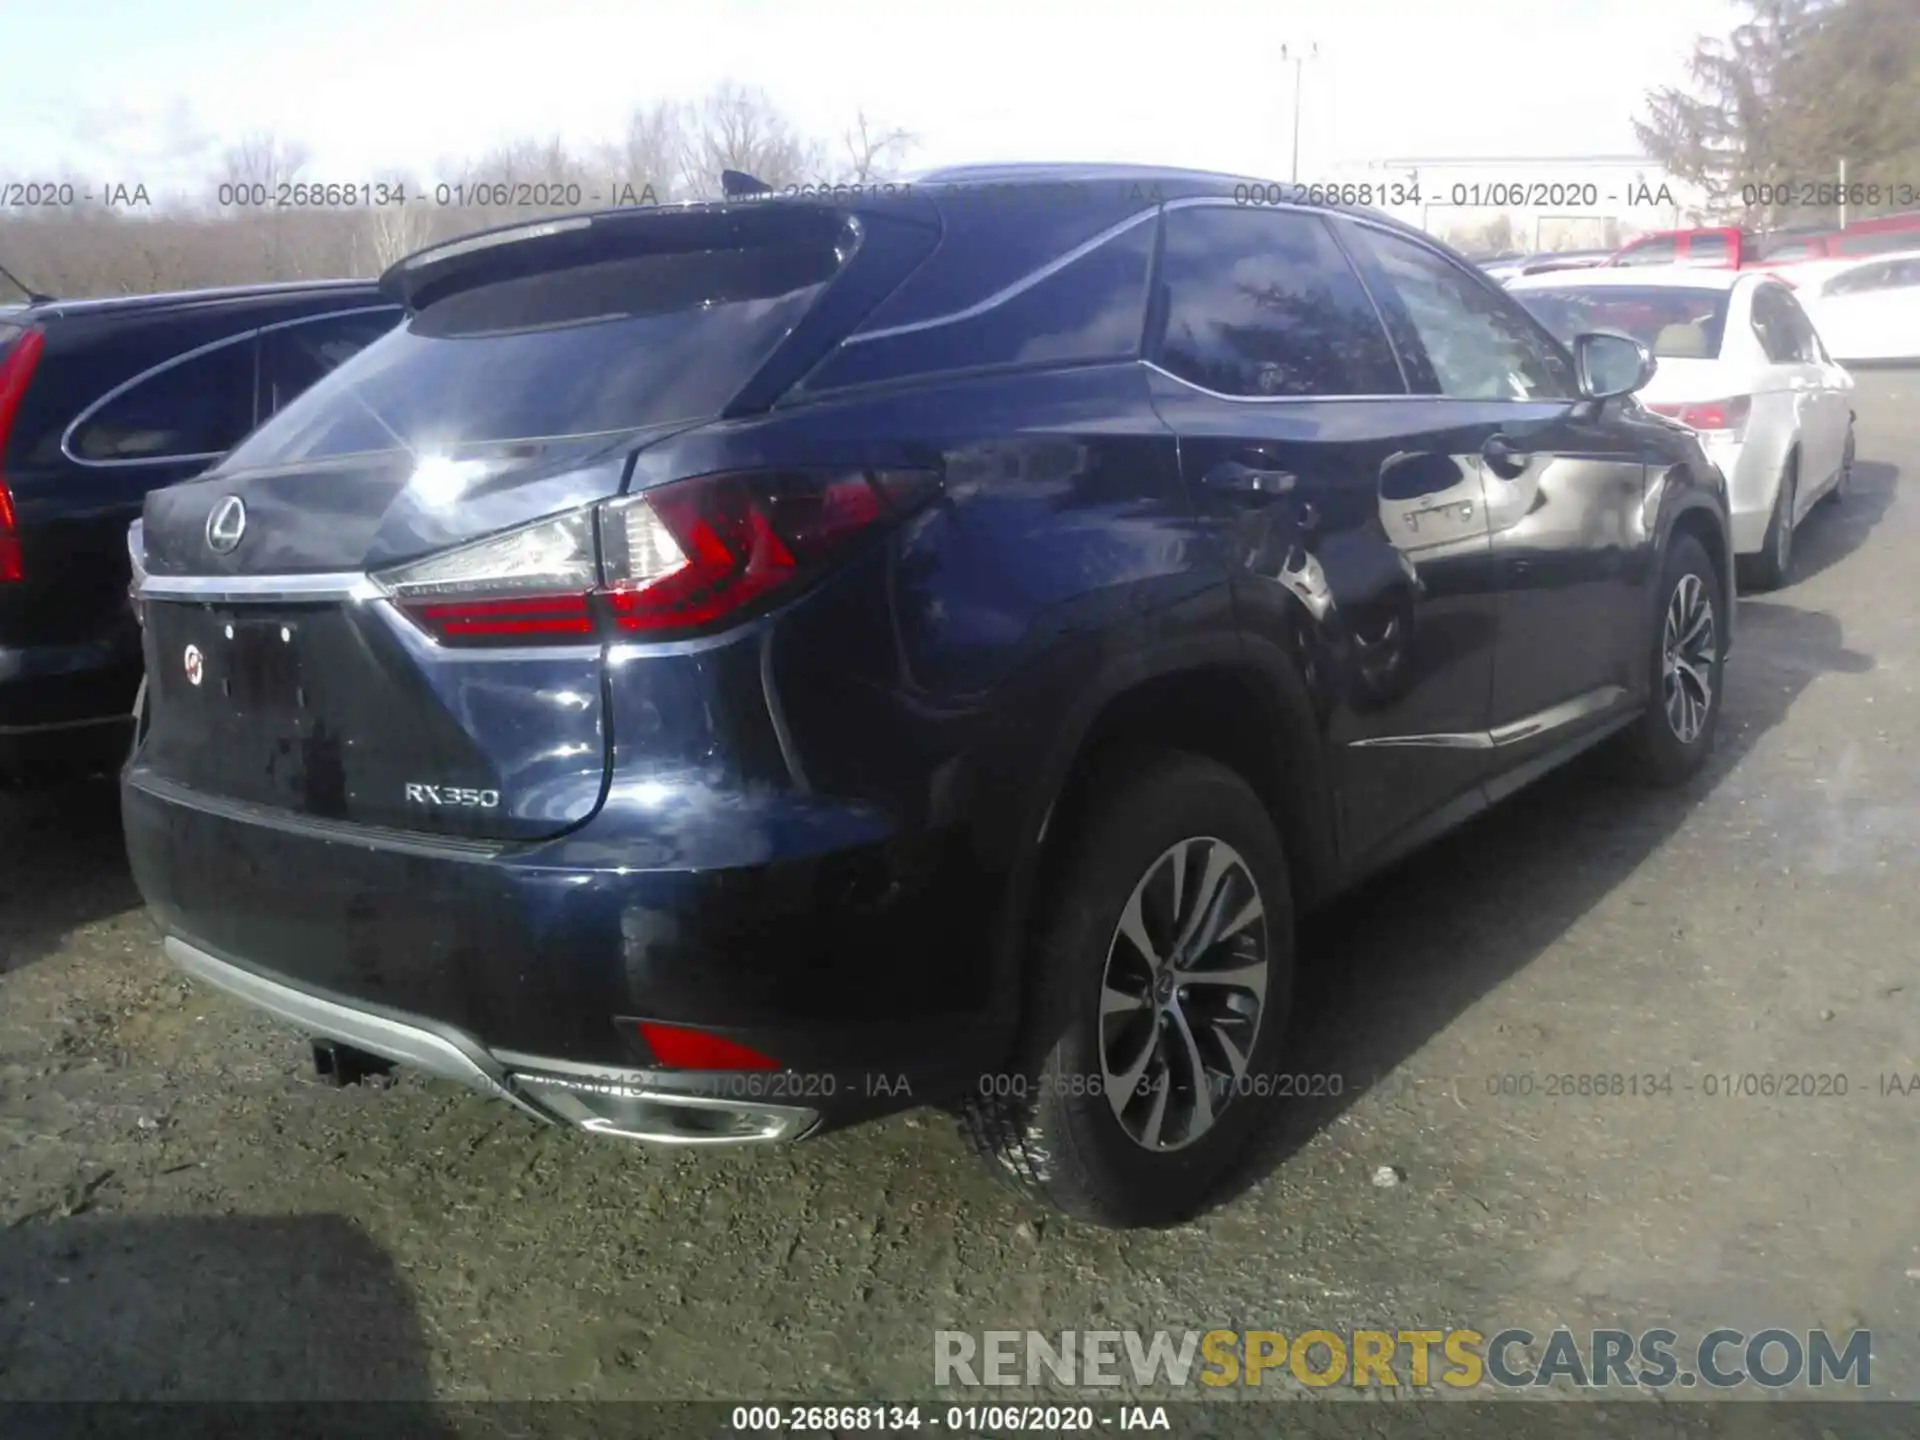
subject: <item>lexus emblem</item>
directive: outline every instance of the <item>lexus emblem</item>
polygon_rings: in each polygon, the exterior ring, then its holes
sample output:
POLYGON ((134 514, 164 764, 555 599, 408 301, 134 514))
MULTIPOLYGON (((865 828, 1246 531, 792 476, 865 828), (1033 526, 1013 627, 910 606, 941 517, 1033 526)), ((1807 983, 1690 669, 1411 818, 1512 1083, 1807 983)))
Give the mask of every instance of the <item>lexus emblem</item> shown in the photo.
POLYGON ((197 646, 189 644, 184 651, 183 664, 186 675, 190 683, 196 686, 200 685, 204 677, 204 656, 197 646))
POLYGON ((247 521, 245 504, 238 496, 229 495, 217 504, 209 515, 205 532, 208 546, 217 553, 225 554, 235 549, 244 535, 247 521))

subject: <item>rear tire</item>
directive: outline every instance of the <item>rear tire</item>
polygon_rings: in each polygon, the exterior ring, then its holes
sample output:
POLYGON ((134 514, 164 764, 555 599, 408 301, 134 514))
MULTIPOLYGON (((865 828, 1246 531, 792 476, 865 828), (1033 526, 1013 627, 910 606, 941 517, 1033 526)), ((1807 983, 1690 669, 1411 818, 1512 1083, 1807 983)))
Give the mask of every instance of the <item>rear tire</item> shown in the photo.
POLYGON ((1798 454, 1790 458, 1783 472, 1760 554, 1743 558, 1743 580, 1749 588, 1763 591, 1776 589, 1786 584, 1791 575, 1794 529, 1792 518, 1797 496, 1798 454))
POLYGON ((1104 770, 1094 781, 1096 798, 1074 836, 1061 879, 1043 903, 1038 943, 1031 954, 1022 1038, 1006 1073, 985 1077, 961 1110, 961 1126, 1003 1181, 1076 1217, 1117 1228, 1177 1224, 1202 1210, 1269 1112, 1293 980, 1293 919, 1285 851, 1260 799, 1239 775, 1208 758, 1178 752, 1104 770))
POLYGON ((1671 541, 1662 574, 1659 606, 1650 630, 1650 693, 1645 711, 1626 736, 1625 752, 1637 780, 1659 786, 1680 785, 1699 771, 1711 752, 1722 704, 1725 633, 1723 614, 1726 599, 1704 548, 1692 535, 1680 534, 1671 541))
POLYGON ((1850 419, 1846 435, 1839 475, 1825 499, 1837 507, 1845 503, 1852 492, 1856 445, 1854 425, 1850 419))

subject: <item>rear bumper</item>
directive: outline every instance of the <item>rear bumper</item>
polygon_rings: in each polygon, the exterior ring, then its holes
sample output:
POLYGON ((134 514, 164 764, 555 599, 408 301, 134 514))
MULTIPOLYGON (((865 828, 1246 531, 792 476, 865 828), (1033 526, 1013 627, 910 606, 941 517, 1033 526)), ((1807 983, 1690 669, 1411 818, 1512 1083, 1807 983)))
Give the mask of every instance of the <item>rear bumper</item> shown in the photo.
POLYGON ((475 1086, 537 1114, 609 1133, 656 1139, 704 1135, 691 1111, 752 1112, 749 1139, 780 1139, 951 1096, 996 1061, 1008 1019, 993 1007, 986 952, 987 903, 966 866, 927 864, 924 846, 905 843, 813 799, 814 834, 837 841, 833 849, 783 856, 740 803, 711 817, 744 862, 707 869, 635 869, 630 862, 645 848, 615 802, 582 828, 544 845, 488 848, 293 821, 279 814, 172 795, 134 764, 122 781, 122 812, 134 876, 179 964, 302 1028, 475 1086), (775 1058, 781 1069, 743 1074, 662 1067, 640 1036, 641 1020, 700 1028, 775 1058))
POLYGON ((338 1040, 412 1068, 449 1079, 506 1102, 541 1121, 571 1123, 590 1132, 668 1144, 724 1144, 800 1139, 819 1124, 819 1111, 799 1105, 772 1104, 752 1098, 674 1090, 640 1070, 585 1073, 560 1061, 492 1054, 472 1036, 416 1017, 403 1018, 326 998, 232 963, 175 937, 166 938, 165 952, 184 972, 313 1035, 338 1040))

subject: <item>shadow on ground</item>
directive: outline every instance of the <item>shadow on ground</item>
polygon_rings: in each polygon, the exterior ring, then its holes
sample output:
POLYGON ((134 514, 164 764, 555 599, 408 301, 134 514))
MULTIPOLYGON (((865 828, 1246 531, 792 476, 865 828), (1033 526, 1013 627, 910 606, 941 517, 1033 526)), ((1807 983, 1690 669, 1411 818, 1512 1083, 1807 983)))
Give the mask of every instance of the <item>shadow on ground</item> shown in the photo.
POLYGON ((141 902, 127 866, 119 816, 117 787, 112 780, 89 780, 21 794, 0 794, 0 974, 25 967, 58 949, 65 937, 80 926, 137 908, 141 902))
MULTIPOLYGON (((0 1234, 0 1401, 9 1402, 9 1431, 20 1401, 314 1401, 344 1399, 425 1403, 430 1397, 426 1348, 409 1289, 385 1253, 354 1225, 336 1216, 123 1219, 82 1214, 20 1222, 0 1234)), ((410 1433, 442 1434, 422 1407, 410 1433)))
MULTIPOLYGON (((1661 792, 1622 782, 1614 754, 1605 745, 1529 788, 1305 922, 1300 941, 1301 968, 1286 1069, 1293 1074, 1343 1077, 1341 1095, 1283 1101, 1282 1117, 1247 1157, 1223 1199, 1256 1185, 1475 1003, 1526 967, 1656 852, 1762 737, 1782 722, 1801 693, 1821 675, 1870 671, 1873 658, 1846 648, 1838 619, 1779 601, 1743 600, 1722 720, 1709 767, 1684 788, 1661 792), (1447 936, 1445 963, 1435 964, 1436 934, 1447 936)), ((1883 474, 1874 482, 1888 494, 1892 488, 1883 474)))
POLYGON ((1793 583, 1799 584, 1832 567, 1860 547, 1892 507, 1896 495, 1898 475, 1896 468, 1885 463, 1861 461, 1855 467, 1850 493, 1843 499, 1827 499, 1802 519, 1794 534, 1793 583))

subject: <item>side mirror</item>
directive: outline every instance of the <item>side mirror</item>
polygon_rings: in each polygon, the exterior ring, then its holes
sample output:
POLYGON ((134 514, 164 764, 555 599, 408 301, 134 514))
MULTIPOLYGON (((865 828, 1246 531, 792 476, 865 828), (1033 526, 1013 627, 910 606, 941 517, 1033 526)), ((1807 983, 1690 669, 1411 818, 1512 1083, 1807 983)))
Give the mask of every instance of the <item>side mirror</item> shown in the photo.
POLYGON ((1653 376, 1657 368, 1657 361, 1649 349, 1629 336, 1607 331, 1582 333, 1574 338, 1573 348, 1579 388, 1584 398, 1602 400, 1632 393, 1642 388, 1653 376))

